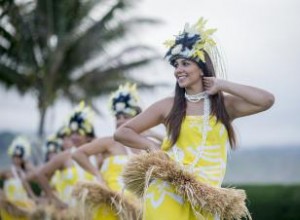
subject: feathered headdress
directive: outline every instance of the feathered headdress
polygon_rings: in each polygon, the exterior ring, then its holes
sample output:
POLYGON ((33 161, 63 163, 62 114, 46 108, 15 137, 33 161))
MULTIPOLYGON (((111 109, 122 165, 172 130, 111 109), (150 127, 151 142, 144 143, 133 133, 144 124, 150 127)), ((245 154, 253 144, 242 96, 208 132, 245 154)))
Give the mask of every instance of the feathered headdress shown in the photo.
POLYGON ((52 135, 48 137, 45 144, 45 151, 46 155, 48 153, 60 153, 58 152, 62 151, 62 140, 56 136, 54 135, 52 135))
POLYGON ((121 113, 126 114, 133 116, 137 115, 140 111, 138 105, 138 101, 139 99, 138 94, 136 88, 136 84, 131 84, 127 83, 124 85, 120 85, 117 91, 113 92, 109 100, 109 108, 114 115, 117 115, 121 113))
POLYGON ((201 62, 205 63, 205 52, 210 53, 216 44, 212 37, 213 33, 218 29, 206 29, 205 26, 208 21, 201 17, 196 24, 191 26, 187 23, 184 28, 183 32, 181 32, 177 35, 175 40, 168 40, 164 43, 169 49, 164 57, 172 64, 174 60, 180 57, 191 59, 197 62, 201 62))
POLYGON ((63 126, 59 128, 59 129, 55 135, 55 136, 61 140, 65 137, 70 135, 71 133, 71 131, 69 127, 70 126, 64 125, 63 126))
POLYGON ((94 113, 90 107, 85 106, 85 104, 82 100, 78 106, 76 106, 73 112, 69 118, 68 123, 68 128, 69 128, 71 132, 77 132, 82 135, 86 135, 89 136, 94 137, 94 129, 92 124, 92 120, 94 115, 94 113))
POLYGON ((17 156, 23 159, 27 159, 31 154, 31 146, 28 140, 28 139, 23 136, 17 136, 12 142, 8 149, 8 155, 12 157, 15 156, 17 156))

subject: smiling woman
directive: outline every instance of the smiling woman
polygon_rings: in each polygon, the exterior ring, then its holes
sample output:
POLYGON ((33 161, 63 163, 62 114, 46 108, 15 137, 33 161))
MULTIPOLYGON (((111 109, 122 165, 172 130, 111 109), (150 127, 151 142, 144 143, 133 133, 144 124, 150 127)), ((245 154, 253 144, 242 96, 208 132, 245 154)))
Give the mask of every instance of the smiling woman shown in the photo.
POLYGON ((155 103, 142 113, 118 129, 115 134, 115 139, 127 146, 147 150, 151 154, 134 157, 129 163, 124 173, 125 182, 128 188, 144 198, 143 219, 148 220, 173 219, 177 220, 206 219, 210 220, 217 219, 240 219, 244 217, 251 218, 245 204, 246 197, 244 191, 232 189, 225 189, 221 187, 226 168, 228 146, 235 147, 235 136, 231 123, 236 118, 257 113, 266 110, 272 106, 274 99, 272 94, 264 90, 227 81, 216 78, 215 65, 219 58, 212 35, 216 29, 205 29, 206 21, 202 18, 193 26, 186 25, 183 31, 173 40, 165 42, 169 49, 166 55, 167 60, 175 67, 174 73, 177 80, 175 90, 175 96, 166 98, 155 103), (161 146, 142 137, 139 133, 161 123, 165 124, 168 134, 161 146))

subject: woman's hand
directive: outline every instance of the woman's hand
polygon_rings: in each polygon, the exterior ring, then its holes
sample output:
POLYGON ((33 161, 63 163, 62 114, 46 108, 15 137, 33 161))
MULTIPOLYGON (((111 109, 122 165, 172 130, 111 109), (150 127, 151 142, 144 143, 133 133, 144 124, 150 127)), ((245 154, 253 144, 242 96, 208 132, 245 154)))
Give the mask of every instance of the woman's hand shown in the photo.
POLYGON ((203 82, 204 90, 208 93, 206 94, 213 95, 217 93, 221 90, 221 84, 223 80, 219 79, 218 79, 215 77, 203 77, 203 82))
POLYGON ((240 84, 221 79, 218 79, 214 77, 203 77, 203 85, 204 89, 209 95, 213 95, 221 91, 227 93, 224 97, 224 101, 227 112, 231 120, 241 117, 258 113, 259 112, 264 111, 270 108, 273 104, 275 99, 273 94, 262 89, 250 86, 240 84))

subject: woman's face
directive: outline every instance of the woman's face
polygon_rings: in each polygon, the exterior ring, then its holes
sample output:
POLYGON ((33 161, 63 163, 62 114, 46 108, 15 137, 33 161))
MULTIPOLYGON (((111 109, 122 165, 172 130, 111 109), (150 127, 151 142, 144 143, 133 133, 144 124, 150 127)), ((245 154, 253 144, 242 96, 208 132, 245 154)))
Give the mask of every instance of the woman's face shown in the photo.
POLYGON ((187 88, 192 87, 195 85, 202 85, 202 79, 201 77, 203 74, 202 70, 200 69, 196 63, 190 60, 182 58, 179 58, 173 63, 175 70, 174 74, 177 80, 179 87, 183 88, 187 88))
POLYGON ((84 135, 82 135, 77 132, 73 132, 71 135, 71 140, 73 144, 77 147, 78 147, 86 143, 87 141, 87 137, 84 135))
POLYGON ((116 128, 118 128, 122 125, 128 121, 133 118, 133 116, 126 114, 117 114, 116 117, 116 128))
POLYGON ((71 136, 67 136, 63 138, 63 141, 62 146, 63 150, 69 149, 73 147, 74 145, 72 141, 71 136))
POLYGON ((57 153, 53 152, 49 152, 47 155, 48 161, 49 161, 57 155, 57 153))
POLYGON ((12 162, 14 165, 19 167, 19 165, 20 167, 23 162, 23 159, 21 157, 17 156, 13 156, 12 158, 12 162))

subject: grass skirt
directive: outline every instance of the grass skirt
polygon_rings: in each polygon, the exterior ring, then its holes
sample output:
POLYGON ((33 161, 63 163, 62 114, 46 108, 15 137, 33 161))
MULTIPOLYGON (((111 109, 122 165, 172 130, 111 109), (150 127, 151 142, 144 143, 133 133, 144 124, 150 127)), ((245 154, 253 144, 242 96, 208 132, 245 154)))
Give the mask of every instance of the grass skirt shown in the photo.
POLYGON ((129 199, 122 194, 111 190, 97 183, 89 182, 80 182, 75 185, 73 191, 73 195, 79 200, 78 203, 81 211, 80 215, 82 219, 92 219, 92 215, 91 217, 89 213, 93 213, 103 204, 109 205, 120 220, 135 220, 139 219, 140 213, 140 208, 135 201, 135 199, 129 199))
POLYGON ((151 180, 156 179, 156 178, 171 183, 175 188, 176 193, 182 196, 191 206, 196 216, 199 215, 199 208, 215 215, 220 216, 220 219, 232 220, 246 218, 251 219, 251 217, 245 203, 246 195, 244 190, 229 188, 222 188, 214 187, 198 181, 196 176, 187 170, 181 165, 173 160, 165 153, 161 151, 145 154, 135 155, 127 164, 124 170, 123 177, 126 189, 136 194, 138 197, 143 198, 151 180))

